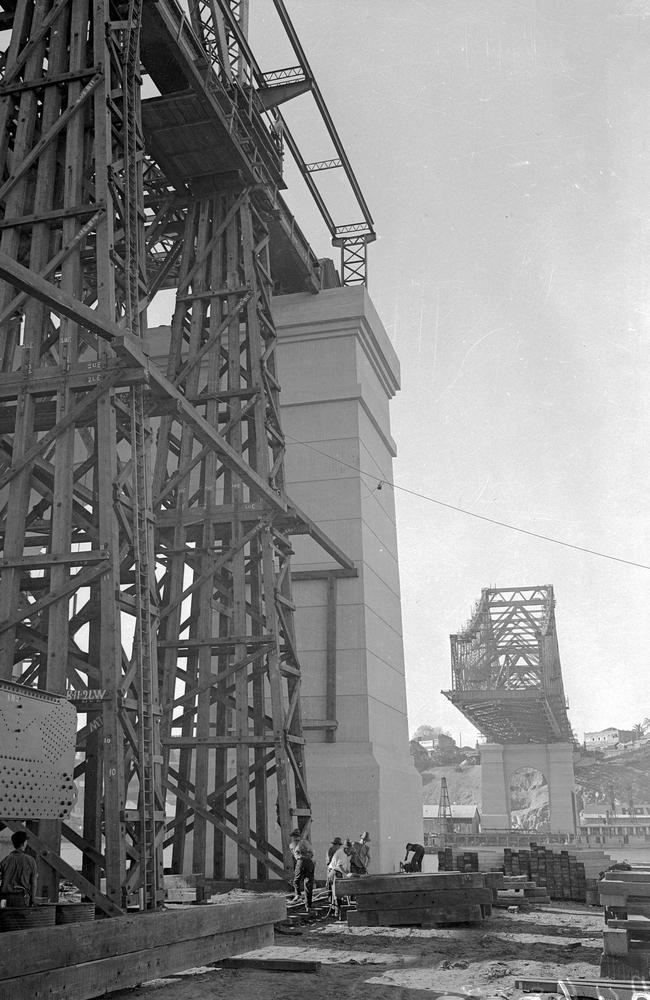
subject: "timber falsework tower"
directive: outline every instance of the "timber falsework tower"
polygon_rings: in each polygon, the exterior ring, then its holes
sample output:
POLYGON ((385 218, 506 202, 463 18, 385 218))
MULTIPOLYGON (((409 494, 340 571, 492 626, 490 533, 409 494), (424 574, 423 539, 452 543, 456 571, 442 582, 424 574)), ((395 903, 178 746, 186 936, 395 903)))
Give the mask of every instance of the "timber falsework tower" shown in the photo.
MULTIPOLYGON (((58 693, 67 692, 81 712, 75 778, 82 789, 83 829, 53 819, 30 823, 30 841, 53 899, 59 877, 70 879, 109 916, 132 904, 151 910, 162 902, 162 849, 171 847, 172 869, 225 877, 229 862, 241 880, 285 877, 290 868, 288 833, 293 825, 308 829, 310 810, 300 710, 300 668, 294 633, 289 562, 292 533, 310 534, 345 570, 352 564, 286 496, 272 294, 321 288, 322 268, 281 197, 283 150, 291 152, 342 256, 343 283, 365 283, 367 243, 374 239, 372 220, 281 0, 273 1, 298 65, 263 74, 247 42, 247 0, 192 0, 183 8, 173 0, 4 0, 0 5, 0 390, 0 677, 58 693), (332 144, 321 160, 307 164, 278 108, 293 96, 308 92, 332 144), (356 198, 362 220, 337 227, 315 180, 320 170, 339 170, 356 198), (175 292, 167 366, 163 371, 149 361, 147 316, 158 294, 175 292), (83 852, 82 875, 65 863, 62 839, 83 852)), ((17 829, 21 818, 3 817, 3 824, 17 829)))

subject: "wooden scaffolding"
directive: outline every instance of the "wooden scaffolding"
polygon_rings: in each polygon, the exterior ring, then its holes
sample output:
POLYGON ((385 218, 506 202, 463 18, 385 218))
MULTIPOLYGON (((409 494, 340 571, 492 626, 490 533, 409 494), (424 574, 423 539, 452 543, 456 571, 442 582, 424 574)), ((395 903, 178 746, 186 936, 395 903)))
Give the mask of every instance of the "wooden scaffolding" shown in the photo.
MULTIPOLYGON (((30 823, 30 844, 39 856, 43 889, 55 900, 59 878, 66 877, 109 916, 132 904, 152 910, 163 900, 163 849, 171 848, 172 870, 218 877, 286 877, 291 868, 287 837, 293 825, 308 829, 310 814, 300 713, 300 670, 294 634, 289 563, 291 533, 308 533, 347 571, 353 565, 285 495, 271 296, 278 284, 290 291, 318 289, 318 263, 282 202, 281 150, 269 124, 269 111, 287 94, 260 98, 245 38, 245 3, 192 3, 190 21, 173 0, 5 0, 0 6, 0 30, 7 42, 0 73, 0 422, 0 676, 71 697, 81 713, 75 773, 83 803, 83 826, 51 819, 30 823), (177 290, 168 343, 148 337, 147 312, 159 290, 177 290), (82 874, 66 861, 66 844, 83 852, 82 874), (142 70, 154 95, 142 101, 142 70), (161 369, 150 357, 161 352, 167 360, 161 369)), ((3 817, 2 822, 15 829, 21 818, 3 817)))

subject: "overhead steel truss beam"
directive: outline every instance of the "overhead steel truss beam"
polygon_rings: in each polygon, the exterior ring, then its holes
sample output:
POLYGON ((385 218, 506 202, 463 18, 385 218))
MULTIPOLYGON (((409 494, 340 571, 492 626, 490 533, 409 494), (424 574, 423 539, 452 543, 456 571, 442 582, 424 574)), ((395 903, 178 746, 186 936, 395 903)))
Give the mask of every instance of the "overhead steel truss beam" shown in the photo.
POLYGON ((573 740, 566 709, 555 623, 553 587, 541 587, 484 589, 470 621, 460 633, 451 636, 452 690, 444 693, 485 736, 498 742, 551 742, 573 740))

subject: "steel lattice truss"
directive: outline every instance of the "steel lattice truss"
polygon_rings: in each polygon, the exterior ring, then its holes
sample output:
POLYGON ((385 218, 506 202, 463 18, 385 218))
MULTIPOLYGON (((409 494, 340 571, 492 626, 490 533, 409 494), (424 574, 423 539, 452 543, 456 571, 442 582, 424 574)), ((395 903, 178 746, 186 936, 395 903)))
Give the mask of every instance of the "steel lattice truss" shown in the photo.
POLYGON ((571 741, 573 737, 566 709, 555 621, 553 588, 549 586, 520 588, 484 589, 471 619, 461 633, 451 635, 452 691, 443 692, 482 734, 495 743, 547 743, 571 741))
MULTIPOLYGON (((290 534, 308 533, 348 572, 354 566, 284 494, 284 443, 279 417, 271 291, 279 285, 290 290, 317 288, 317 262, 279 196, 282 158, 268 129, 268 107, 249 87, 252 76, 241 36, 247 3, 204 3, 194 5, 190 24, 174 1, 6 0, 0 6, 0 27, 9 45, 0 62, 0 572, 0 677, 70 696, 82 713, 75 776, 82 789, 83 827, 42 820, 30 831, 30 844, 41 858, 42 884, 55 899, 58 876, 70 879, 109 916, 133 902, 150 909, 161 903, 163 846, 171 845, 175 869, 223 878, 230 861, 241 878, 288 874, 288 830, 310 820, 300 716, 300 671, 294 638, 289 568, 290 534), (159 289, 177 288, 166 367, 160 368, 147 356, 147 310, 159 289), (84 852, 81 876, 63 859, 61 838, 84 852), (141 66, 160 94, 141 102, 141 66)), ((14 829, 21 817, 1 818, 14 829)))

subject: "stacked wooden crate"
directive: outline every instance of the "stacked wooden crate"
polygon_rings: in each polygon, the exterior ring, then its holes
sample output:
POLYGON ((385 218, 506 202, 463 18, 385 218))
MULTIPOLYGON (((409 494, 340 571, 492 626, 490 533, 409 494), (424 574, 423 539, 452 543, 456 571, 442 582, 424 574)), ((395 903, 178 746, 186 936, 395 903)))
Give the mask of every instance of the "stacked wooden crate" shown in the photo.
POLYGON ((563 899, 585 902, 587 889, 585 864, 566 850, 555 852, 550 848, 531 843, 529 850, 514 851, 508 848, 504 848, 504 874, 509 875, 525 875, 538 886, 546 889, 548 896, 554 899, 563 899))
POLYGON ((356 910, 348 909, 347 918, 349 926, 383 926, 418 925, 425 927, 481 921, 491 913, 491 907, 496 889, 486 883, 487 876, 480 873, 443 872, 432 874, 415 873, 409 874, 373 875, 336 880, 335 893, 340 898, 353 896, 356 900, 356 910))
POLYGON ((438 860, 438 871, 451 871, 458 870, 454 868, 453 851, 451 847, 447 847, 437 852, 438 860))
POLYGON ((641 916, 610 920, 603 934, 603 951, 600 962, 600 974, 602 978, 619 979, 630 977, 647 979, 650 975, 650 918, 641 916))
POLYGON ((525 875, 515 876, 504 876, 494 904, 502 907, 508 905, 516 905, 526 909, 536 905, 548 904, 550 900, 546 888, 538 886, 536 882, 532 881, 525 875))
POLYGON ((614 870, 606 871, 598 884, 598 889, 601 905, 605 906, 606 920, 610 917, 622 919, 631 916, 641 916, 650 917, 650 869, 642 867, 634 867, 629 870, 614 870))
POLYGON ((605 910, 606 927, 603 933, 603 951, 600 964, 600 973, 602 978, 648 978, 650 974, 650 869, 636 865, 630 870, 607 870, 598 884, 599 899, 605 910))
POLYGON ((472 872, 479 871, 479 859, 478 852, 467 851, 453 855, 452 849, 447 848, 438 852, 438 872, 447 871, 472 872))

